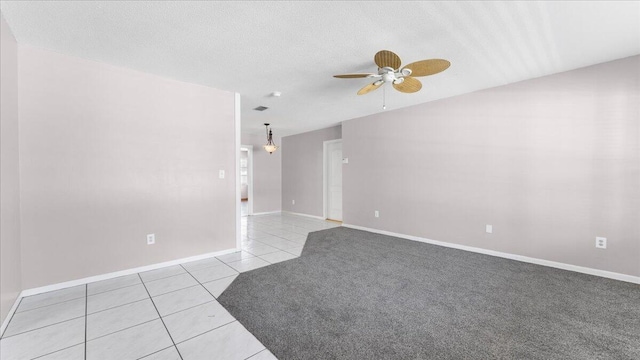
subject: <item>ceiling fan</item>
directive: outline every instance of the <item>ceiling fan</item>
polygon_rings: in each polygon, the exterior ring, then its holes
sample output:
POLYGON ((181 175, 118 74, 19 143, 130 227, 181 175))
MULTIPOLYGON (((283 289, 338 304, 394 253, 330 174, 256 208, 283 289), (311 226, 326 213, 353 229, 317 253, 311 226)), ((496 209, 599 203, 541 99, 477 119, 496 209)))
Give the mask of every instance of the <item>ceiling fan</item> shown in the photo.
POLYGON ((450 66, 450 62, 443 59, 435 59, 423 60, 411 63, 400 69, 401 61, 398 55, 388 50, 382 50, 374 55, 374 61, 378 67, 378 73, 364 73, 333 75, 337 78, 367 78, 376 79, 374 82, 365 86, 358 91, 358 95, 363 95, 375 90, 385 83, 390 82, 396 90, 406 93, 413 93, 418 91, 422 88, 422 84, 416 77, 431 75, 444 71, 450 66))

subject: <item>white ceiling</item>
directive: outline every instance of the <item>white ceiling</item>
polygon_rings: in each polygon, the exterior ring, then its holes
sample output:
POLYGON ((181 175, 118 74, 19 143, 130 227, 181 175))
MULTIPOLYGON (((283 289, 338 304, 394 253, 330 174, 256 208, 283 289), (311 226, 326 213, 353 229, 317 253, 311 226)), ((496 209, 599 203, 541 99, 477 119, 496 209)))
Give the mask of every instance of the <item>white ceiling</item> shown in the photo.
POLYGON ((241 93, 243 132, 263 134, 263 122, 271 122, 275 133, 280 136, 331 126, 345 120, 381 112, 383 90, 358 97, 356 93, 369 79, 334 79, 333 74, 377 71, 372 57, 379 49, 396 51, 405 64, 422 59, 443 58, 452 62, 451 67, 443 73, 423 78, 423 90, 414 94, 397 93, 393 88, 386 88, 387 111, 456 95, 625 57, 640 54, 640 2, 589 1, 581 2, 242 2, 62 1, 48 2, 2 1, 0 7, 18 42, 176 79, 241 93), (262 112, 251 110, 261 104, 270 109, 262 112), (282 91, 281 98, 268 97, 272 91, 282 91))

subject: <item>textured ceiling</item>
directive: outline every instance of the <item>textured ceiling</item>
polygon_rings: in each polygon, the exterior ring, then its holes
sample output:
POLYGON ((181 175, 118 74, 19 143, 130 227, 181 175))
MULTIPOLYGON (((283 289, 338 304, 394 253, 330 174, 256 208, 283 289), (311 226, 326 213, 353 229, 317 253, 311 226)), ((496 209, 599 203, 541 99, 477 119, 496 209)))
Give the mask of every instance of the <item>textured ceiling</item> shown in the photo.
POLYGON ((52 2, 1 1, 0 7, 18 42, 176 79, 241 93, 243 132, 263 134, 263 122, 270 122, 278 136, 313 130, 382 111, 383 89, 361 96, 356 91, 367 83, 368 79, 335 79, 331 75, 354 72, 375 72, 373 57, 378 50, 387 49, 398 53, 405 64, 421 59, 442 58, 450 60, 452 65, 446 72, 423 78, 423 90, 414 94, 402 94, 389 87, 386 91, 387 111, 465 93, 599 63, 640 53, 640 1, 567 2, 242 2, 60 1, 52 2), (269 106, 263 113, 251 110, 260 105, 269 106), (272 91, 282 91, 282 97, 268 97, 272 91))

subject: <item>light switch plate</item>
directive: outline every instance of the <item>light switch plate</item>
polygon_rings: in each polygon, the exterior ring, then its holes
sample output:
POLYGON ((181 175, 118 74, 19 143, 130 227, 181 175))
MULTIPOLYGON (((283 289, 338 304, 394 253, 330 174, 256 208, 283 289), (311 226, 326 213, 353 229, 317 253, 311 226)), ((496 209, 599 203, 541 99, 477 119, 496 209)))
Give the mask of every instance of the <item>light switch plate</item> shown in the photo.
POLYGON ((343 164, 347 164, 349 163, 349 159, 347 158, 343 158, 342 161, 343 164))
POLYGON ((490 235, 493 231, 493 229, 492 225, 488 224, 486 226, 486 233, 490 233, 490 235))

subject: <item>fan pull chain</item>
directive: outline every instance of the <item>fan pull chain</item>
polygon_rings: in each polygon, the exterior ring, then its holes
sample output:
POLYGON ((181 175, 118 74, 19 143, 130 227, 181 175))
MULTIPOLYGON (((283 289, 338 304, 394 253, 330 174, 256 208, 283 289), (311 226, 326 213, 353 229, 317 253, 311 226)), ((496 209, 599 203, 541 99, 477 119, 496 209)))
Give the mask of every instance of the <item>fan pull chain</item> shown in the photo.
POLYGON ((386 110, 386 86, 384 85, 387 85, 383 83, 383 104, 382 109, 385 110, 386 110))

